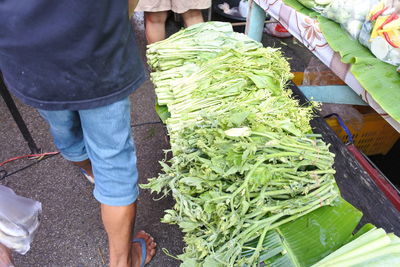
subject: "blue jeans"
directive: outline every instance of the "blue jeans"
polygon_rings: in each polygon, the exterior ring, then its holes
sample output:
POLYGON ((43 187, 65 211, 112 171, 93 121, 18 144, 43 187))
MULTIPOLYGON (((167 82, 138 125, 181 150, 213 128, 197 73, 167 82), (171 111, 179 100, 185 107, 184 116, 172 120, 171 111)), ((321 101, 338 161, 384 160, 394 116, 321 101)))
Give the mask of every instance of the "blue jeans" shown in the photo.
POLYGON ((110 105, 88 110, 68 111, 69 110, 53 111, 39 110, 39 112, 45 120, 49 123, 51 132, 53 136, 55 144, 64 158, 70 161, 76 162, 90 159, 92 164, 93 172, 95 178, 94 197, 101 203, 113 206, 126 206, 136 201, 139 193, 137 182, 138 182, 138 174, 136 164, 136 154, 131 131, 130 102, 128 98, 126 98, 110 105))

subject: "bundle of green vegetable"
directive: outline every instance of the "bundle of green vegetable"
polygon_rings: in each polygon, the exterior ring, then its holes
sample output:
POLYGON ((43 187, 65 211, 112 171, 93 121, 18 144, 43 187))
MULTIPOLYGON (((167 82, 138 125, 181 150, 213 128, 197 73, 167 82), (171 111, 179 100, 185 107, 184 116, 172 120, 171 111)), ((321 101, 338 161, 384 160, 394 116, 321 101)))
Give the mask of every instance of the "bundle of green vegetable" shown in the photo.
POLYGON ((365 233, 360 236, 329 255, 314 265, 312 267, 330 267, 339 266, 343 267, 358 266, 368 267, 377 266, 400 266, 400 238, 393 234, 394 233, 387 234, 382 228, 374 228, 365 233))
POLYGON ((194 25, 178 32, 167 39, 148 46, 147 57, 149 65, 156 71, 163 71, 178 67, 190 63, 196 63, 205 61, 211 59, 222 50, 228 48, 240 48, 245 47, 249 49, 263 47, 260 43, 256 42, 244 35, 234 32, 230 23, 216 22, 208 22, 194 25))
MULTIPOLYGON (((174 98, 166 104, 172 116, 166 121, 172 136, 183 128, 202 120, 202 114, 222 115, 239 104, 246 103, 246 108, 258 105, 264 100, 270 102, 274 101, 273 106, 265 107, 270 109, 265 116, 258 119, 264 124, 268 123, 279 130, 283 128, 295 135, 311 131, 309 124, 310 117, 310 108, 299 109, 297 102, 288 98, 288 92, 283 90, 286 83, 292 76, 288 64, 277 49, 269 48, 260 48, 252 51, 244 50, 224 50, 216 57, 203 64, 201 68, 195 73, 174 86, 172 90, 174 98), (272 116, 276 120, 270 120, 272 116)), ((163 94, 160 89, 157 94, 163 94)))
MULTIPOLYGON (((193 73, 174 78, 173 69, 160 68, 171 85, 166 87, 162 79, 153 79, 159 96, 165 93, 164 101, 172 115, 167 121, 173 156, 169 163, 161 162, 164 173, 142 186, 155 192, 172 195, 176 201, 174 208, 166 211, 163 222, 178 224, 185 233, 184 239, 187 245, 183 254, 179 256, 185 266, 240 266, 244 264, 251 266, 258 264, 273 235, 270 230, 296 219, 336 200, 339 194, 334 181, 332 165, 334 157, 327 145, 311 132, 309 121, 312 116, 312 108, 299 106, 286 89, 286 83, 291 77, 288 64, 277 49, 239 45, 214 51, 213 57, 208 50, 203 57, 200 52, 185 55, 186 49, 180 55, 179 48, 156 55, 151 49, 153 67, 166 58, 209 58, 198 62, 191 61, 193 73)), ((181 43, 195 39, 199 46, 209 41, 197 38, 195 30, 186 36, 176 35, 181 43)), ((184 73, 184 65, 179 60, 173 64, 184 73)))
POLYGON ((192 262, 187 266, 194 266, 193 262, 202 263, 206 266, 236 266, 246 263, 251 265, 258 261, 264 240, 268 231, 330 203, 338 197, 332 170, 333 157, 324 143, 313 136, 296 137, 281 133, 271 132, 267 125, 259 125, 254 118, 256 114, 243 115, 246 110, 239 106, 239 110, 226 114, 226 118, 206 118, 198 125, 181 130, 180 138, 176 138, 174 155, 169 165, 162 163, 164 173, 143 186, 157 192, 171 193, 177 202, 173 210, 167 210, 163 222, 178 224, 185 233, 184 239, 188 246, 184 254, 180 256, 181 260, 192 262), (261 236, 250 258, 240 258, 246 243, 253 240, 261 236))
POLYGON ((219 22, 207 22, 209 23, 196 24, 173 35, 167 39, 148 46, 147 55, 149 65, 156 71, 151 74, 151 78, 156 87, 156 91, 159 105, 165 105, 175 98, 172 89, 181 83, 181 78, 185 78, 198 70, 198 66, 214 57, 223 50, 231 48, 245 50, 251 50, 262 47, 261 43, 256 42, 245 35, 233 32, 231 24, 219 22))

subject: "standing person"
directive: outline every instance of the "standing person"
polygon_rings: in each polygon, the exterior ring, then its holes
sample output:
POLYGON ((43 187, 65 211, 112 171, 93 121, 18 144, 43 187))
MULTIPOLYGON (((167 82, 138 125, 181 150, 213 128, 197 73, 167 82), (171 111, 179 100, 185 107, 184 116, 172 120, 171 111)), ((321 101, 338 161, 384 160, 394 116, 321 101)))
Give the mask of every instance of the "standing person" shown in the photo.
MULTIPOLYGON (((56 145, 65 158, 81 168, 95 181, 94 196, 101 204, 101 214, 103 223, 108 236, 111 267, 143 266, 151 260, 155 253, 156 244, 150 235, 142 231, 138 233, 132 242, 131 238, 136 214, 136 202, 138 195, 136 157, 130 125, 130 105, 128 96, 140 86, 145 79, 145 72, 135 43, 135 39, 128 15, 128 0, 74 0, 64 1, 42 0, 28 1, 2 0, 0 4, 0 71, 9 90, 25 103, 37 108, 42 116, 47 120, 56 145)), ((130 11, 136 6, 137 0, 130 0, 130 11)))
POLYGON ((185 27, 187 27, 199 23, 204 22, 201 9, 208 9, 211 5, 211 0, 139 0, 139 3, 135 11, 144 11, 145 20, 146 36, 149 45, 150 44, 165 39, 166 35, 165 25, 168 14, 168 11, 172 10, 174 12, 182 15, 185 27))

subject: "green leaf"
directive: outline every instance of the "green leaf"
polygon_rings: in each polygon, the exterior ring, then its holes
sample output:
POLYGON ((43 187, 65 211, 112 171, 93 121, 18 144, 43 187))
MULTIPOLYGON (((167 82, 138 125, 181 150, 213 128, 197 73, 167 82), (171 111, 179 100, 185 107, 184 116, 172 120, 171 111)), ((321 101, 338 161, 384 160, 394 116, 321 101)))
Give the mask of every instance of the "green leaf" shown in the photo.
POLYGON ((180 267, 198 267, 201 265, 195 260, 197 259, 189 258, 191 259, 187 259, 183 261, 180 265, 180 267))
POLYGON ((194 222, 186 221, 181 221, 180 223, 179 221, 179 226, 180 226, 183 232, 188 232, 192 231, 198 227, 199 227, 199 224, 194 222))
POLYGON ((281 226, 278 230, 283 238, 288 251, 296 260, 301 266, 309 266, 342 246, 352 234, 355 228, 358 224, 363 214, 343 199, 341 199, 333 206, 329 206, 323 207, 290 223, 281 226))
POLYGON ((165 105, 160 105, 157 103, 156 102, 155 109, 155 110, 158 115, 159 116, 163 123, 165 123, 167 119, 171 117, 171 115, 169 111, 168 112, 168 107, 165 105))
POLYGON ((210 257, 210 256, 206 258, 203 264, 203 267, 224 267, 224 265, 217 261, 212 257, 210 257))
POLYGON ((293 8, 301 13, 302 13, 311 17, 314 17, 318 15, 318 13, 306 7, 296 0, 283 0, 284 3, 289 6, 293 8))
MULTIPOLYGON (((263 244, 266 249, 261 252, 260 260, 266 260, 267 266, 309 266, 317 262, 337 249, 347 243, 363 214, 343 199, 341 198, 332 206, 326 206, 318 209, 292 222, 282 225, 277 229, 280 239, 271 230, 263 244), (271 257, 271 247, 281 247, 280 254, 271 257)), ((255 242, 248 246, 255 246, 255 242)))
POLYGON ((189 186, 194 186, 198 188, 201 188, 201 184, 205 181, 203 179, 195 177, 187 177, 183 178, 179 181, 189 186))
POLYGON ((237 126, 240 126, 246 119, 250 114, 250 112, 246 111, 242 111, 244 112, 238 112, 233 114, 233 115, 228 119, 237 126))

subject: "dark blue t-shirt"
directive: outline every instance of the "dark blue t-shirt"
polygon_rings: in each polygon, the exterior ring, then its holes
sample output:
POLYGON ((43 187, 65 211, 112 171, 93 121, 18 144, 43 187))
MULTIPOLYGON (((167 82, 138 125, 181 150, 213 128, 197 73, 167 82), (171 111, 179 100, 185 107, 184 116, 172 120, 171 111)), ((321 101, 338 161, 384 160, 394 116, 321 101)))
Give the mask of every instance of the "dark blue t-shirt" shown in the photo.
POLYGON ((127 96, 137 88, 145 79, 144 68, 137 49, 133 32, 128 16, 128 0, 0 0, 0 71, 8 88, 25 103, 41 109, 54 110, 70 110, 89 109, 113 103, 127 96))

